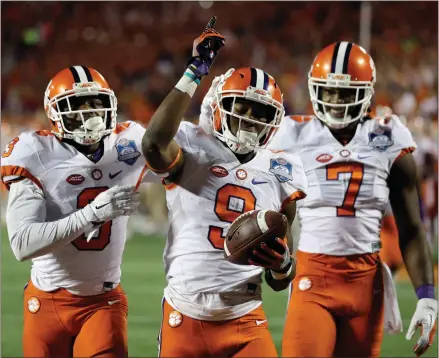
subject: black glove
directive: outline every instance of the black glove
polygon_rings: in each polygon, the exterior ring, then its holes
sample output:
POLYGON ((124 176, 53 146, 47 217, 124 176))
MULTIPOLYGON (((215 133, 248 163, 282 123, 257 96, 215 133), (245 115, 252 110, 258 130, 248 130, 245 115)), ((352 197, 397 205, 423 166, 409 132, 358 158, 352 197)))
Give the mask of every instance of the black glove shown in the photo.
POLYGON ((225 37, 213 29, 213 27, 216 21, 216 17, 213 16, 200 36, 194 40, 192 56, 187 65, 188 68, 194 73, 196 78, 200 80, 209 73, 210 68, 218 52, 225 44, 225 37))

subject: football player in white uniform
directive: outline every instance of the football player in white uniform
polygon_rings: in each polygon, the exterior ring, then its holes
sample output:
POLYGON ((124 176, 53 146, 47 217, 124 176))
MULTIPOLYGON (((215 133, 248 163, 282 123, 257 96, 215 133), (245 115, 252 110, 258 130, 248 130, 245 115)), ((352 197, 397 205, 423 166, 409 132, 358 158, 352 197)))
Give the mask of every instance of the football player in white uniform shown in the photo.
MULTIPOLYGON (((23 355, 30 357, 106 356, 119 357, 127 356, 127 298, 120 285, 121 263, 125 242, 128 217, 138 207, 138 194, 134 189, 141 181, 147 169, 140 151, 144 128, 133 122, 116 124, 117 99, 105 79, 96 70, 82 66, 72 66, 56 74, 50 82, 45 93, 45 110, 54 130, 26 132, 11 141, 2 155, 1 168, 2 181, 10 189, 7 213, 7 229, 12 250, 19 261, 32 260, 31 278, 24 291, 24 316, 23 355)), ((156 177, 148 174, 145 178, 156 177)))
POLYGON ((310 357, 349 356, 364 357, 379 356, 383 330, 383 316, 388 329, 400 332, 402 328, 393 285, 388 268, 382 264, 379 256, 380 244, 380 224, 389 199, 394 213, 399 233, 399 242, 403 258, 419 300, 407 334, 407 339, 411 339, 419 325, 422 333, 414 349, 417 355, 424 353, 433 340, 437 310, 437 302, 434 291, 433 267, 429 249, 421 223, 418 202, 416 167, 411 153, 416 146, 408 130, 395 115, 384 118, 369 118, 365 116, 374 92, 375 66, 371 57, 361 46, 348 42, 338 42, 328 46, 317 55, 309 73, 309 90, 315 116, 295 117, 285 120, 271 145, 272 149, 296 153, 300 151, 309 185, 306 198, 298 203, 298 214, 301 226, 297 257, 297 265, 283 338, 282 355, 310 357), (315 321, 319 326, 319 335, 315 331, 315 321))
POLYGON ((279 238, 279 252, 266 248, 265 244, 254 252, 249 262, 255 265, 237 265, 224 260, 224 237, 229 226, 242 213, 257 209, 269 209, 284 212, 291 224, 295 214, 295 201, 303 197, 306 183, 300 160, 296 156, 275 155, 267 150, 259 149, 269 143, 283 116, 282 94, 273 78, 261 70, 254 68, 233 69, 214 81, 208 96, 211 100, 209 110, 201 115, 200 121, 204 127, 181 121, 192 96, 202 78, 207 74, 215 56, 224 43, 224 37, 214 30, 211 23, 194 43, 193 56, 183 77, 158 108, 145 132, 142 145, 150 169, 163 177, 167 188, 167 203, 169 210, 170 227, 164 257, 167 285, 164 293, 163 318, 159 340, 159 356, 215 356, 270 357, 278 356, 267 326, 267 320, 261 305, 261 282, 263 269, 257 265, 266 267, 266 280, 276 290, 286 289, 294 274, 294 265, 287 245, 279 238))

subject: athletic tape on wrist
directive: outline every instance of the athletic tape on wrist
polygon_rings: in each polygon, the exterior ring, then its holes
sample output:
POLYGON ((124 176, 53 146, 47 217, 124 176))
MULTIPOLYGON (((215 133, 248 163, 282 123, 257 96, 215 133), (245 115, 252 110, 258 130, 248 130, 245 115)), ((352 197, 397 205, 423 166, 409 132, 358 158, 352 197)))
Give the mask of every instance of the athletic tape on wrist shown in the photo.
POLYGON ((175 88, 176 88, 182 92, 186 93, 191 97, 192 97, 200 82, 200 81, 195 75, 193 71, 189 69, 186 69, 185 73, 183 75, 176 85, 175 84, 175 88))
POLYGON ((287 278, 291 273, 293 269, 293 263, 291 260, 291 264, 287 272, 283 273, 275 272, 277 271, 270 270, 272 275, 274 279, 279 280, 281 280, 287 278))

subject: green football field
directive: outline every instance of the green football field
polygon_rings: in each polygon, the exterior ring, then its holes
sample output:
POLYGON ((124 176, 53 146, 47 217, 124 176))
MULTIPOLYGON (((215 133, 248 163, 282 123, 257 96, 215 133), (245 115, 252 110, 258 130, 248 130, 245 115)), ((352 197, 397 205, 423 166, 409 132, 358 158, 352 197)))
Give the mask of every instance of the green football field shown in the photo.
MULTIPOLYGON (((163 239, 152 237, 143 237, 139 235, 128 241, 124 257, 122 284, 129 296, 129 355, 135 357, 152 357, 157 356, 157 335, 160 327, 161 315, 161 302, 163 290, 165 283, 162 262, 163 239)), ((22 297, 23 287, 29 276, 29 263, 20 263, 16 261, 9 246, 5 231, 2 229, 2 316, 2 328, 1 333, 2 343, 1 352, 3 357, 21 357, 22 311, 22 297)), ((264 305, 274 339, 279 350, 282 334, 287 295, 286 291, 275 293, 268 287, 264 287, 264 305)), ((405 341, 405 332, 395 336, 386 336, 382 348, 382 357, 414 357, 412 350, 414 342, 405 341)), ((404 328, 406 332, 416 304, 416 298, 413 290, 408 282, 398 282, 398 295, 404 321, 404 328)), ((432 357, 437 357, 438 348, 436 341, 425 356, 432 357)), ((316 334, 318 334, 318 322, 316 322, 316 334)))

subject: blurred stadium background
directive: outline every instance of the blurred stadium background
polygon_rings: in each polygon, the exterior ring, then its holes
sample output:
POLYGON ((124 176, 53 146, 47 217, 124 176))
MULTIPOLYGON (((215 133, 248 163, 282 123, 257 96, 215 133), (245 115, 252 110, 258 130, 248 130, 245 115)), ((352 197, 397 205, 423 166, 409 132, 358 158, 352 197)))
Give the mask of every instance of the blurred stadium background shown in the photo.
MULTIPOLYGON (((214 76, 224 72, 230 67, 251 66, 260 67, 274 76, 283 90, 288 113, 303 114, 312 112, 308 99, 307 72, 316 52, 331 42, 345 40, 357 42, 371 52, 377 67, 377 83, 373 110, 377 113, 392 111, 401 116, 419 144, 415 155, 422 180, 421 192, 425 214, 424 223, 437 262, 437 224, 438 202, 437 184, 438 60, 438 2, 222 2, 205 1, 201 2, 1 2, 2 35, 1 52, 2 67, 1 98, 1 148, 22 131, 50 128, 43 110, 43 94, 50 78, 65 66, 81 64, 95 68, 104 75, 116 93, 119 102, 118 121, 130 119, 146 124, 157 106, 181 75, 191 50, 191 44, 212 14, 218 16, 217 28, 227 37, 227 45, 218 58, 212 72, 196 93, 186 119, 196 121, 202 98, 214 76)), ((129 328, 130 356, 157 356, 156 340, 161 318, 160 302, 165 283, 162 259, 167 220, 163 188, 152 185, 141 188, 144 198, 141 213, 130 220, 130 238, 124 257, 122 282, 130 299, 129 328)), ((2 357, 21 356, 22 289, 29 276, 29 264, 16 262, 9 247, 4 220, 7 192, 2 191, 2 357)), ((275 341, 279 348, 282 333, 287 292, 276 293, 267 288, 264 294, 264 302, 275 341)), ((415 295, 403 268, 396 274, 399 299, 406 330, 416 303, 415 295)), ((414 356, 411 349, 414 343, 405 341, 404 334, 385 338, 381 356, 392 357, 414 356)), ((436 343, 426 356, 438 357, 436 343)))

